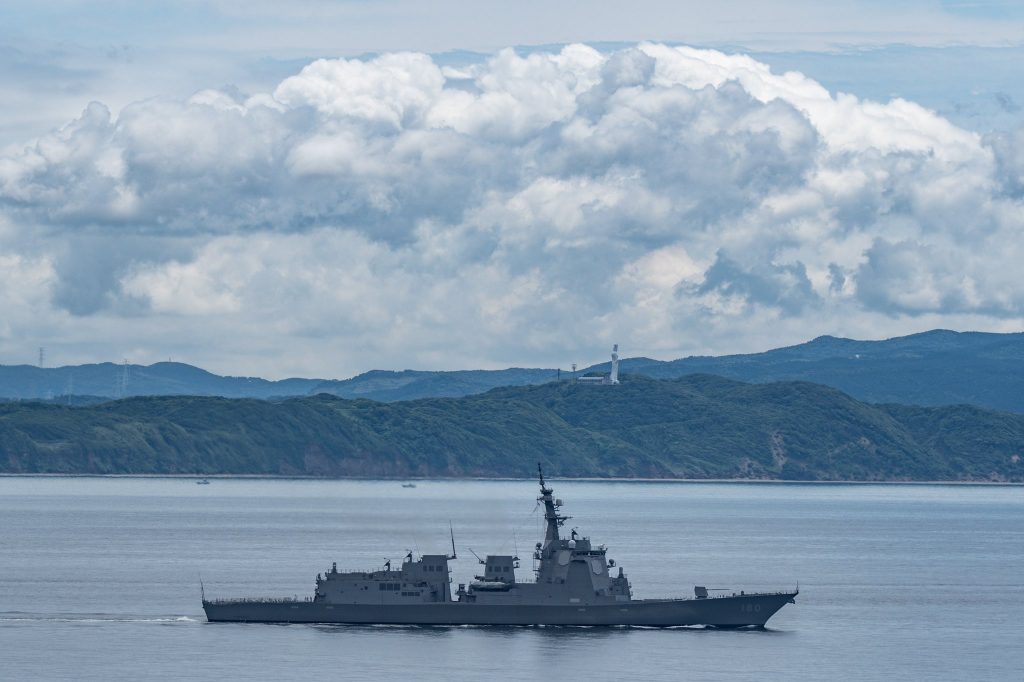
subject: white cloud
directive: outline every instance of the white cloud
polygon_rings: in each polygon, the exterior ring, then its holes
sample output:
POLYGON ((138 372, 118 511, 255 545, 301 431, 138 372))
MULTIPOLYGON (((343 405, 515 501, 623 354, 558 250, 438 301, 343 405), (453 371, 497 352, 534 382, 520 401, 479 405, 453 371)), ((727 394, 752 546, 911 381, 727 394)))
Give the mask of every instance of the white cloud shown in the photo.
MULTIPOLYGON (((203 90, 184 100, 152 99, 128 105, 115 116, 96 102, 65 127, 0 158, 0 200, 7 223, 0 242, 11 271, 32 266, 38 274, 3 282, 49 292, 37 318, 8 324, 7 341, 40 333, 45 320, 59 320, 63 330, 114 326, 143 360, 166 356, 178 345, 219 370, 341 375, 373 366, 502 366, 508 364, 565 364, 570 353, 618 341, 631 350, 666 356, 690 352, 753 350, 831 332, 865 336, 918 330, 943 319, 1002 329, 1024 318, 1024 285, 1011 276, 1022 256, 1021 135, 980 137, 909 101, 874 102, 834 93, 799 73, 777 74, 749 56, 647 43, 607 55, 581 45, 523 56, 506 49, 485 62, 453 70, 415 52, 313 62, 266 94, 203 90), (213 349, 227 337, 238 340, 232 354, 213 349), (281 350, 296 343, 309 352, 283 358, 281 350)), ((0 315, 21 305, 13 294, 0 298, 0 315)))

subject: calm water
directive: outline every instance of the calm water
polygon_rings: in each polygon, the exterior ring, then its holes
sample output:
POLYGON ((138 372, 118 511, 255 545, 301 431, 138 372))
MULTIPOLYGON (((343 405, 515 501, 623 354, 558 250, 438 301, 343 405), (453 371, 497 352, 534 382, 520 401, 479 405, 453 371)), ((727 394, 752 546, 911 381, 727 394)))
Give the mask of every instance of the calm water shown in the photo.
POLYGON ((212 595, 310 595, 314 576, 336 560, 340 568, 370 568, 401 559, 405 551, 445 552, 449 518, 453 521, 460 558, 455 564, 455 581, 469 581, 476 566, 467 546, 480 553, 528 552, 541 535, 533 482, 421 482, 412 490, 393 482, 220 480, 198 487, 192 480, 0 478, 0 676, 4 679, 426 679, 518 679, 795 680, 1024 680, 1024 487, 561 482, 554 485, 581 532, 610 547, 610 556, 626 569, 638 598, 690 594, 694 584, 741 589, 776 589, 800 582, 801 596, 774 617, 767 632, 678 629, 344 627, 206 624, 199 603, 199 575, 212 595))

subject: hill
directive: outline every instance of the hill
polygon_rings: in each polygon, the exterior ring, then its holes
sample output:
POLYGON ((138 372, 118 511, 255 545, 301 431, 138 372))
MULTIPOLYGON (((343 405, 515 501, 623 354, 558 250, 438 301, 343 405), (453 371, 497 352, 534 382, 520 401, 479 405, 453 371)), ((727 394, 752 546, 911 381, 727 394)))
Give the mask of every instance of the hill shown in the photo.
MULTIPOLYGON (((907 404, 929 406, 971 404, 996 410, 1024 413, 1024 333, 1004 334, 935 330, 924 333, 878 341, 864 341, 824 336, 803 344, 752 354, 711 357, 695 356, 666 362, 641 358, 624 360, 620 365, 620 371, 660 378, 675 378, 696 373, 707 373, 746 382, 807 381, 830 386, 866 402, 907 404)), ((608 362, 589 369, 608 372, 608 362)))
POLYGON ((191 365, 175 362, 161 362, 150 365, 121 365, 104 363, 48 368, 25 365, 0 365, 0 398, 15 399, 54 399, 61 396, 74 395, 100 396, 105 398, 160 395, 212 395, 228 397, 272 398, 307 394, 324 380, 294 378, 275 381, 254 377, 240 377, 220 376, 191 365))
POLYGON ((276 401, 198 397, 135 398, 82 407, 23 402, 0 405, 0 472, 255 474, 331 476, 523 476, 540 460, 554 475, 603 477, 772 478, 810 480, 1024 480, 1024 416, 993 412, 971 407, 918 408, 867 405, 824 386, 795 382, 751 385, 702 374, 669 381, 629 376, 617 387, 588 386, 566 382, 496 389, 477 396, 384 403, 322 395, 276 401))
POLYGON ((501 386, 519 386, 544 383, 555 380, 558 375, 558 369, 510 368, 502 370, 419 371, 411 370, 397 371, 373 370, 345 380, 325 381, 315 386, 312 393, 326 393, 346 398, 366 398, 382 402, 389 402, 434 397, 457 397, 481 393, 501 386))
POLYGON ((292 378, 276 381, 253 377, 220 376, 185 363, 162 362, 149 365, 123 365, 105 363, 47 368, 25 365, 0 365, 0 400, 56 400, 62 397, 83 395, 116 398, 139 396, 186 395, 266 399, 327 393, 347 398, 366 398, 384 402, 430 397, 454 397, 484 392, 498 386, 514 386, 552 381, 557 375, 556 369, 513 368, 502 370, 422 371, 409 370, 399 371, 374 370, 343 380, 292 378))
MULTIPOLYGON (((831 386, 865 402, 910 404, 927 406, 973 404, 991 409, 1024 413, 1024 333, 1004 334, 938 330, 880 341, 862 341, 824 336, 806 343, 759 353, 711 357, 691 357, 669 361, 640 358, 623 359, 620 368, 623 373, 666 379, 698 373, 713 374, 745 382, 806 381, 831 386)), ((0 367, 0 399, 53 399, 69 393, 107 397, 158 395, 202 395, 232 397, 273 398, 329 393, 343 398, 364 398, 384 402, 436 397, 455 397, 482 393, 497 387, 542 384, 556 379, 556 369, 514 368, 499 370, 427 371, 370 371, 345 380, 293 379, 274 381, 250 377, 222 377, 186 364, 166 362, 147 366, 129 365, 125 381, 125 367, 111 363, 44 369, 25 365, 0 367)), ((609 372, 608 362, 581 370, 581 374, 609 372)))

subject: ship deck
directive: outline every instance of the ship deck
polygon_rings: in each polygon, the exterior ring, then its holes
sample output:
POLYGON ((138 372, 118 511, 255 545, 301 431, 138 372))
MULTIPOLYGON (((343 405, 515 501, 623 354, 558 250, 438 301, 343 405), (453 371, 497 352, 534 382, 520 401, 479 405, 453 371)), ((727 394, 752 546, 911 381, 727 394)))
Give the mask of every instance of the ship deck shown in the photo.
MULTIPOLYGON (((764 597, 785 596, 794 597, 799 594, 799 589, 766 592, 750 592, 744 591, 736 593, 713 595, 705 597, 673 597, 632 599, 626 604, 681 602, 708 601, 746 597, 764 597)), ((204 604, 221 606, 249 604, 291 604, 314 603, 314 599, 310 597, 248 597, 232 598, 218 598, 204 599, 204 604)), ((425 602, 421 604, 409 604, 404 606, 432 606, 438 603, 473 605, 473 602, 461 602, 457 600, 449 602, 425 602)))

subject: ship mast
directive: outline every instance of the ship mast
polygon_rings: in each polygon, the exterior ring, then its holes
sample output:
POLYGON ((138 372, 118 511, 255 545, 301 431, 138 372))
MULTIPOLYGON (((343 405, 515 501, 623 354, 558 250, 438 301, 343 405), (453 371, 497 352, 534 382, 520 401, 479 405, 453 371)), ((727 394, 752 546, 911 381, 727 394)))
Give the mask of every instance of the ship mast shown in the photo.
POLYGON ((558 528, 570 517, 559 515, 558 511, 559 502, 552 497, 553 489, 546 486, 541 465, 538 461, 538 470, 541 494, 537 501, 544 503, 545 509, 545 517, 547 525, 543 549, 546 556, 550 547, 557 544, 560 538, 558 528))

